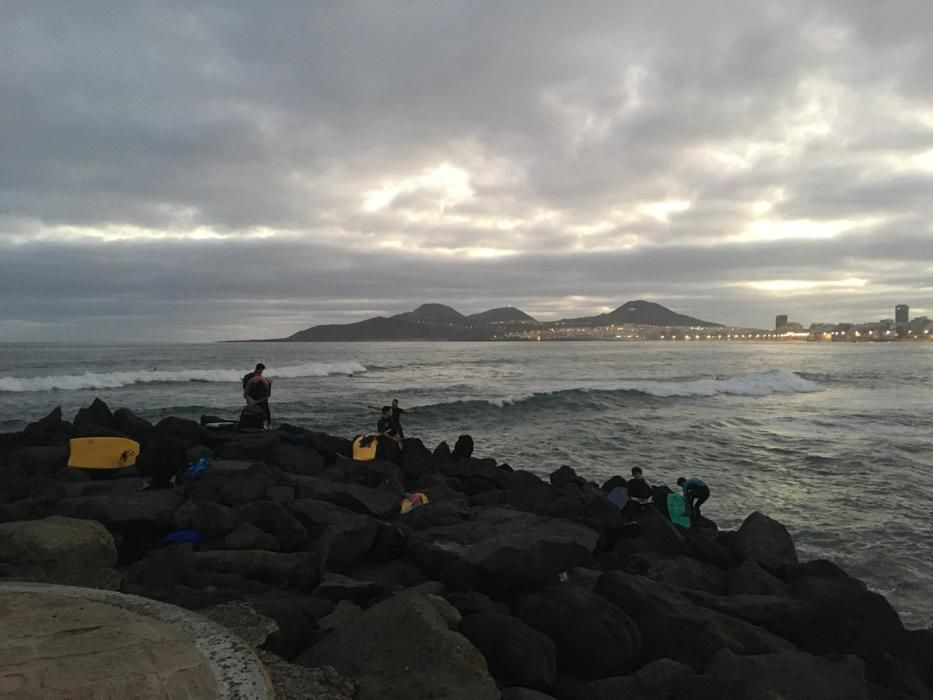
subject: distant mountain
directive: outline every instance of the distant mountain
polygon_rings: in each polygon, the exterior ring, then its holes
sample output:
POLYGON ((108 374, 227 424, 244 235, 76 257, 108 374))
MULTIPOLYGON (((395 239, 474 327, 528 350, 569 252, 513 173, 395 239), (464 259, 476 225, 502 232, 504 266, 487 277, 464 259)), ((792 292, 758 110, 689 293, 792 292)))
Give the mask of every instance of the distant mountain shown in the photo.
POLYGON ((405 320, 396 316, 391 318, 377 317, 354 323, 313 326, 283 339, 287 341, 317 341, 328 342, 428 340, 487 340, 490 336, 485 326, 475 329, 466 325, 453 325, 405 320))
POLYGON ((413 311, 386 317, 377 317, 354 323, 315 326, 296 333, 280 341, 443 341, 490 340, 503 337, 503 325, 521 328, 523 324, 537 324, 542 329, 559 325, 594 326, 634 324, 664 326, 691 326, 720 327, 722 324, 713 323, 676 313, 659 304, 639 300, 626 303, 608 314, 543 323, 513 307, 502 307, 466 316, 449 306, 433 303, 423 304, 413 311))
POLYGON ((723 324, 705 321, 692 317, 676 313, 659 304, 642 300, 628 301, 611 312, 595 316, 564 320, 563 323, 568 324, 590 325, 594 326, 631 324, 636 325, 722 327, 723 324))
POLYGON ((469 315, 466 318, 473 322, 480 323, 537 323, 536 319, 514 307, 501 307, 469 315))
POLYGON ((467 317, 450 307, 442 304, 432 303, 423 304, 413 311, 398 314, 390 318, 421 323, 450 323, 463 324, 468 323, 467 317))

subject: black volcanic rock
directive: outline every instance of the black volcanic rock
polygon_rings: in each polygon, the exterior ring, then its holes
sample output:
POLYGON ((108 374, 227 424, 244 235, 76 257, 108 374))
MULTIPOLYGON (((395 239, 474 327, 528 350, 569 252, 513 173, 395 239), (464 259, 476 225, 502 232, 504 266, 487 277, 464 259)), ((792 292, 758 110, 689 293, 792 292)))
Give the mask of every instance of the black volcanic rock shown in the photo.
POLYGON ((688 326, 721 327, 721 324, 705 321, 692 317, 676 313, 657 303, 640 300, 625 303, 611 312, 591 317, 587 317, 565 320, 564 323, 570 324, 599 326, 617 324, 630 324, 664 326, 688 326))
POLYGON ((514 307, 509 306, 491 309, 483 312, 468 315, 466 318, 472 322, 481 323, 537 323, 537 320, 524 312, 514 307))

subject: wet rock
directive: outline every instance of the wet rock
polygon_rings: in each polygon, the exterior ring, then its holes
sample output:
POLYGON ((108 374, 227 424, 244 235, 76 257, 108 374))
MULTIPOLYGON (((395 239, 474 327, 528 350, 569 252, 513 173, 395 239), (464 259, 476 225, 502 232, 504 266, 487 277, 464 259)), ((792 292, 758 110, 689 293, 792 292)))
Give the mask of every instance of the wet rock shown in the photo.
POLYGON ((332 665, 340 673, 359 681, 358 700, 367 700, 411 696, 445 698, 452 700, 499 700, 500 694, 488 672, 484 657, 467 639, 450 628, 450 622, 456 622, 460 616, 442 598, 407 593, 394 596, 371 607, 354 622, 339 628, 299 657, 298 663, 308 666, 332 665))
POLYGON ((432 457, 435 464, 447 463, 452 461, 452 453, 447 442, 443 441, 437 445, 437 446, 433 452, 432 457))
POLYGON ((794 544, 786 528, 780 523, 759 512, 755 511, 745 519, 742 525, 729 542, 731 550, 741 562, 751 558, 772 574, 785 578, 797 568, 798 561, 794 544))
POLYGON ((623 512, 623 524, 622 537, 611 552, 618 562, 624 563, 631 555, 642 552, 651 552, 668 556, 683 555, 687 553, 687 545, 679 529, 651 505, 641 509, 631 503, 623 512))
POLYGON ((247 597, 247 602, 260 614, 275 621, 278 630, 271 633, 262 644, 263 648, 273 652, 286 660, 292 660, 309 648, 319 634, 318 621, 333 612, 334 606, 332 602, 320 599, 292 596, 252 595, 247 597))
POLYGON ((638 666, 642 656, 642 644, 641 633, 633 620, 604 597, 585 589, 565 584, 556 584, 520 597, 513 607, 515 616, 553 640, 557 650, 557 667, 561 674, 574 676, 584 680, 591 680, 630 673, 638 666))
POLYGON ((404 442, 404 449, 402 450, 400 464, 406 483, 414 483, 423 476, 437 472, 434 457, 418 438, 407 438, 404 442))
POLYGON ((268 489, 273 486, 287 484, 290 479, 280 470, 262 463, 254 463, 245 470, 224 474, 215 471, 211 476, 211 481, 220 479, 218 494, 223 503, 229 506, 245 505, 263 499, 268 489))
POLYGON ((488 613, 504 615, 509 614, 509 608, 501 603, 497 603, 487 596, 477 591, 469 591, 465 592, 455 592, 448 595, 447 599, 460 613, 463 618, 479 613, 488 613))
POLYGON ((514 617, 495 613, 477 613, 463 620, 458 631, 472 642, 486 658, 490 673, 499 684, 506 686, 518 686, 546 690, 550 689, 556 680, 557 674, 556 647, 550 638, 514 617))
POLYGON ((142 532, 157 540, 174 528, 174 513, 184 501, 183 496, 173 490, 166 489, 124 494, 117 498, 100 496, 61 499, 56 507, 70 517, 95 520, 101 523, 110 530, 125 533, 142 532))

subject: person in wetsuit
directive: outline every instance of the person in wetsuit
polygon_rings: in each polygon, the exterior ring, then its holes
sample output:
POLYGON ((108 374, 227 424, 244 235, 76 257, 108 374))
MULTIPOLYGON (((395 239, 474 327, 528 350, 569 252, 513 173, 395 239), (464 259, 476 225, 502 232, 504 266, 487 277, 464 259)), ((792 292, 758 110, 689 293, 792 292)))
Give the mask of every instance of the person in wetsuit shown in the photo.
MULTIPOLYGON (((392 420, 395 422, 395 434, 397 435, 399 447, 401 449, 404 438, 403 428, 401 424, 401 415, 405 413, 414 413, 416 409, 404 409, 400 408, 398 399, 393 399, 390 408, 392 420)), ((384 412, 386 407, 379 408, 375 406, 369 406, 370 409, 384 412)))
POLYGON ((263 412, 265 416, 266 428, 271 428, 271 410, 269 406, 269 399, 271 395, 271 379, 262 376, 266 366, 262 363, 258 363, 252 375, 244 385, 244 396, 246 400, 247 406, 258 406, 263 412))
POLYGON ((390 406, 383 406, 381 410, 381 415, 377 424, 377 437, 379 444, 379 449, 383 458, 392 460, 398 453, 401 442, 398 425, 392 415, 392 411, 390 406))
POLYGON ((688 479, 681 477, 677 479, 677 485, 683 489, 683 495, 691 521, 695 523, 701 518, 700 506, 707 501, 710 495, 710 491, 705 482, 698 478, 692 478, 688 479))
POLYGON ((632 477, 626 484, 630 500, 636 503, 643 509, 653 501, 653 497, 652 490, 650 485, 643 475, 643 470, 639 467, 634 467, 631 469, 632 477))

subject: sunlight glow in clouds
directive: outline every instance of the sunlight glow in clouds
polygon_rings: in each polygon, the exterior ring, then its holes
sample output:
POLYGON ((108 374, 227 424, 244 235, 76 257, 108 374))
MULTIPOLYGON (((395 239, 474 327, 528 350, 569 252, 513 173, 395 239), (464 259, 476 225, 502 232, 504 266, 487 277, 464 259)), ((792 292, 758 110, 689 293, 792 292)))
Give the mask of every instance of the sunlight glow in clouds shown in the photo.
POLYGON ((738 283, 731 286, 742 287, 764 292, 775 293, 794 293, 809 292, 818 290, 829 291, 850 291, 867 286, 868 280, 860 278, 848 278, 841 280, 830 281, 810 280, 794 280, 784 279, 761 281, 749 281, 738 283))
POLYGON ((829 239, 847 233, 878 225, 882 220, 877 217, 866 217, 858 220, 841 219, 837 220, 821 220, 801 219, 791 220, 759 219, 750 223, 737 239, 742 242, 776 241, 786 239, 829 239))
POLYGON ((672 214, 680 213, 689 210, 692 205, 692 201, 672 199, 654 202, 641 206, 639 211, 663 223, 668 223, 672 214))
POLYGON ((449 206, 454 206, 470 199, 475 195, 470 183, 470 174, 465 170, 445 162, 417 176, 406 177, 376 189, 364 193, 363 211, 376 212, 391 206, 400 195, 428 193, 435 199, 438 209, 442 210, 449 206))

